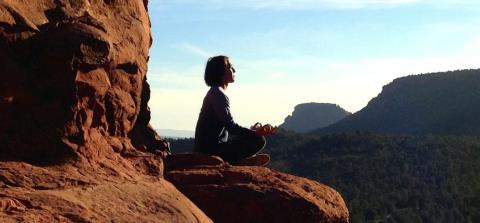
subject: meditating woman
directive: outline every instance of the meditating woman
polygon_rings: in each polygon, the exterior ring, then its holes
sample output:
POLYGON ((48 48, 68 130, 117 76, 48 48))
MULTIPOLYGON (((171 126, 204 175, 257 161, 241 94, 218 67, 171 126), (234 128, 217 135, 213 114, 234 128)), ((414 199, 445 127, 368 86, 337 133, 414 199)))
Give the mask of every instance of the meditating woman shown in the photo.
POLYGON ((232 164, 252 163, 252 165, 264 163, 268 162, 269 156, 265 154, 254 156, 258 152, 263 149, 266 143, 265 136, 273 134, 277 129, 268 124, 264 126, 256 124, 249 129, 238 125, 234 120, 230 111, 229 99, 225 93, 229 84, 234 83, 235 75, 235 70, 230 62, 228 57, 219 55, 208 59, 205 70, 204 76, 205 82, 210 88, 204 99, 197 124, 195 134, 194 151, 211 155, 215 155, 232 164))

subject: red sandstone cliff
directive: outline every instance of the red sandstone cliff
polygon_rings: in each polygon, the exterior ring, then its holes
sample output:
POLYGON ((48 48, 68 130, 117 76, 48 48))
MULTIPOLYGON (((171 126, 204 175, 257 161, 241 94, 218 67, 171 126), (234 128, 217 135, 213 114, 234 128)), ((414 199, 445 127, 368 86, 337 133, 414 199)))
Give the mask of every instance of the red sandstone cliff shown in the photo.
MULTIPOLYGON (((291 199, 313 208, 307 209, 320 215, 340 217, 325 218, 327 222, 348 222, 348 212, 340 195, 329 188, 304 179, 289 176, 263 168, 233 167, 226 165, 214 165, 204 169, 170 170, 167 175, 188 196, 201 207, 203 211, 163 177, 164 143, 149 125, 150 115, 148 104, 150 93, 146 77, 149 48, 151 44, 150 27, 146 0, 0 0, 0 143, 0 222, 211 222, 211 218, 219 222, 226 221, 209 209, 205 203, 215 207, 221 205, 221 199, 199 200, 193 195, 204 193, 200 191, 193 193, 198 171, 208 174, 217 173, 247 175, 254 180, 241 190, 250 195, 259 187, 267 194, 279 199, 259 203, 253 197, 231 194, 235 199, 265 207, 275 205, 275 201, 287 202, 286 207, 299 207, 291 199), (293 187, 282 186, 292 182, 296 185, 313 185, 314 192, 299 192, 293 187), (333 208, 314 208, 327 201, 334 202, 333 208), (189 179, 190 187, 175 179, 183 175, 182 179, 189 179), (273 173, 276 183, 267 179, 273 173)), ((222 184, 222 188, 233 189, 246 182, 244 176, 240 182, 229 184, 222 184)), ((215 197, 222 196, 223 191, 211 190, 200 197, 215 197)), ((257 219, 264 222, 273 221, 272 212, 265 217, 262 211, 257 219)), ((248 219, 256 219, 256 209, 249 206, 248 219)), ((290 216, 303 216, 299 211, 290 216)), ((200 180, 196 188, 202 188, 200 180)))

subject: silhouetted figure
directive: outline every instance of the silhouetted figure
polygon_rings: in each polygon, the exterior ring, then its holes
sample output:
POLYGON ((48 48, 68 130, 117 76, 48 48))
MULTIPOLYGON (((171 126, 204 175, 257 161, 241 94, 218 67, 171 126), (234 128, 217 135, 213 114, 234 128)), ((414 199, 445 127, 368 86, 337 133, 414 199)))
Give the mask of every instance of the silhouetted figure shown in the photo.
POLYGON ((204 76, 205 82, 210 88, 204 99, 197 124, 195 134, 194 151, 211 155, 215 155, 232 164, 241 163, 244 159, 252 156, 264 148, 266 141, 264 136, 273 134, 277 129, 268 124, 264 126, 256 124, 250 129, 242 127, 235 122, 230 111, 229 100, 225 92, 229 84, 234 82, 235 74, 235 70, 230 62, 228 57, 223 56, 210 57, 206 65, 204 76))

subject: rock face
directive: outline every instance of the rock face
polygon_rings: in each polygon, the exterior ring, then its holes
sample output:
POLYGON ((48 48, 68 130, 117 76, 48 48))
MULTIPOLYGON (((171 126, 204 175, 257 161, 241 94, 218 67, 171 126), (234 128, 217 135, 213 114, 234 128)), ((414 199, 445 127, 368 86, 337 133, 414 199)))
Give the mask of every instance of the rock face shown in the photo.
POLYGON ((292 130, 296 132, 303 133, 324 127, 332 124, 350 115, 351 113, 346 111, 338 105, 325 103, 304 103, 296 106, 292 114, 286 117, 284 121, 279 127, 288 130, 292 130))
POLYGON ((223 162, 219 158, 180 154, 168 158, 166 164, 166 178, 173 183, 176 187, 196 204, 210 217, 216 222, 229 222, 236 223, 261 222, 349 222, 348 210, 340 194, 331 188, 311 180, 286 174, 263 167, 246 167, 232 166, 223 162))
POLYGON ((149 125, 150 113, 147 105, 150 94, 146 78, 148 51, 151 44, 150 27, 146 0, 0 0, 0 65, 2 77, 0 84, 0 209, 0 222, 200 222, 212 222, 209 218, 181 193, 163 178, 163 162, 161 157, 143 151, 166 148, 164 143, 149 125))
POLYGON ((147 105, 150 93, 146 78, 148 51, 151 44, 150 27, 145 1, 139 0, 130 1, 118 0, 58 0, 18 1, 2 0, 0 4, 0 65, 3 74, 0 89, 0 138, 2 145, 0 156, 4 160, 20 160, 38 164, 63 162, 70 159, 90 159, 98 154, 104 155, 106 147, 114 147, 118 150, 138 148, 164 147, 162 143, 149 126, 150 114, 147 105))
MULTIPOLYGON (((213 222, 210 218, 170 183, 164 179, 163 161, 167 145, 149 125, 150 113, 148 106, 150 91, 146 79, 148 51, 152 41, 146 0, 0 0, 0 73, 2 77, 0 90, 0 222, 213 222)), ((318 184, 301 182, 304 192, 297 188, 290 192, 283 188, 274 188, 283 184, 255 179, 249 187, 244 189, 237 184, 224 184, 225 190, 245 190, 254 203, 257 198, 253 189, 257 187, 274 202, 292 198, 291 207, 298 203, 298 208, 308 207, 308 211, 317 210, 308 202, 319 193, 306 191, 311 187, 324 188, 318 184)), ((318 201, 333 202, 325 205, 324 219, 337 219, 338 213, 347 213, 344 204, 335 209, 340 202, 335 191, 325 189, 326 197, 318 201)), ((241 179, 258 174, 260 178, 272 173, 278 180, 284 175, 264 169, 225 169, 209 170, 213 173, 237 171, 241 179)), ((210 166, 223 165, 223 160, 210 160, 210 166)), ((177 179, 181 172, 169 172, 170 179, 177 179)), ((311 214, 306 214, 310 219, 320 219, 311 214)), ((212 198, 221 194, 211 193, 212 198)))

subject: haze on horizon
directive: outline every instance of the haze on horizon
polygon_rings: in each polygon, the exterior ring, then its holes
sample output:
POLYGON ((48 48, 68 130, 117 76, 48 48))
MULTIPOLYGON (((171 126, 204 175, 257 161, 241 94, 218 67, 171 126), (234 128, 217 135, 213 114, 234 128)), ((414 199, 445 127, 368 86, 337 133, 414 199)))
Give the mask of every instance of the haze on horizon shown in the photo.
POLYGON ((153 44, 150 53, 149 69, 147 77, 151 87, 151 98, 149 104, 152 111, 152 125, 157 129, 194 130, 203 98, 208 89, 203 80, 203 71, 207 59, 212 56, 222 54, 230 57, 237 71, 235 83, 227 88, 235 121, 244 126, 249 126, 257 121, 278 125, 292 112, 295 105, 308 102, 335 103, 350 112, 357 112, 382 91, 382 87, 396 78, 413 74, 463 69, 480 68, 480 2, 464 0, 392 0, 388 1, 372 0, 256 0, 219 1, 215 0, 160 0, 150 1, 149 9, 152 25, 153 44))

